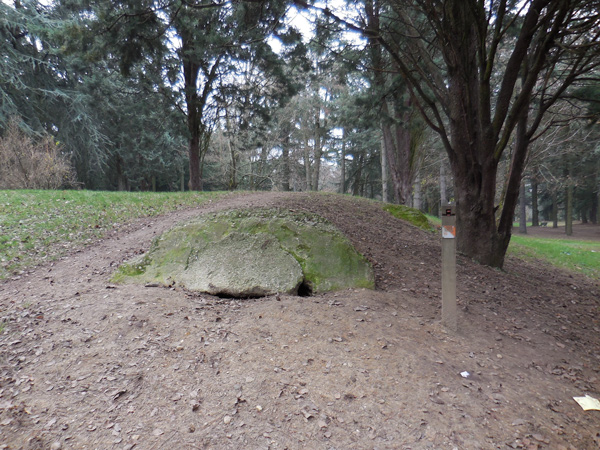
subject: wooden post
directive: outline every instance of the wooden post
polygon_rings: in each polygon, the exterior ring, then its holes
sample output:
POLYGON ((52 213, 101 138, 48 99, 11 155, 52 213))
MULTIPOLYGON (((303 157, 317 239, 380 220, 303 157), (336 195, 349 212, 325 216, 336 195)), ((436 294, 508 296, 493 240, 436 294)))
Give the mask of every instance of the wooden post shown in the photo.
POLYGON ((455 205, 447 204, 442 204, 442 322, 445 327, 452 331, 457 331, 457 315, 456 292, 456 226, 455 205))

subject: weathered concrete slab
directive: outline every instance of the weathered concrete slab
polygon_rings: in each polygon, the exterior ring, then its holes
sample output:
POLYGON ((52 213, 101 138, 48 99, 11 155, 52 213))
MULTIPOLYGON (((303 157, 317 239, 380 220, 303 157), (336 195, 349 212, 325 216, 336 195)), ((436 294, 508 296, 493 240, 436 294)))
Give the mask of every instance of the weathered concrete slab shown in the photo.
POLYGON ((178 285, 191 290, 217 295, 240 297, 261 296, 282 293, 296 294, 301 285, 303 291, 320 292, 355 287, 370 288, 374 286, 373 270, 367 260, 355 250, 348 240, 336 228, 319 216, 269 209, 270 210, 236 210, 202 217, 175 227, 158 238, 143 257, 122 266, 114 277, 115 281, 155 282, 165 285, 178 285))

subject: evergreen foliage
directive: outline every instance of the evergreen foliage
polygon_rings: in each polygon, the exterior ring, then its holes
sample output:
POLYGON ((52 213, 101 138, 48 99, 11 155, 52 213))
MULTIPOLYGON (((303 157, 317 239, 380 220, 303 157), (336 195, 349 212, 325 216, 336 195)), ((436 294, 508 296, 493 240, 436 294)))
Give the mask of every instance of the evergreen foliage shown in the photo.
POLYGON ((55 158, 72 165, 78 185, 91 189, 128 190, 243 189, 328 190, 396 201, 436 212, 441 197, 458 202, 461 250, 484 263, 501 266, 511 233, 519 187, 525 179, 525 192, 546 222, 573 216, 583 221, 598 222, 600 159, 598 151, 599 78, 598 1, 511 0, 506 2, 385 0, 346 1, 342 7, 306 1, 235 0, 230 2, 168 0, 59 0, 42 4, 35 0, 16 0, 0 4, 0 139, 10 136, 10 118, 16 118, 24 142, 57 142, 55 158), (311 30, 298 31, 291 25, 293 17, 301 13, 310 19, 311 30))

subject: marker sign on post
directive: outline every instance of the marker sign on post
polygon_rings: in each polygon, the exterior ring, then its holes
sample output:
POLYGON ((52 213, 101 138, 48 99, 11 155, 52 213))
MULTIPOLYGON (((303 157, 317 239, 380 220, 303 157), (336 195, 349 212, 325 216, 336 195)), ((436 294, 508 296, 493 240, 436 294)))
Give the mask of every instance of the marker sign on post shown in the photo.
POLYGON ((455 205, 442 205, 442 323, 449 329, 453 331, 457 330, 456 282, 456 226, 455 205))
POLYGON ((454 239, 456 235, 456 227, 454 226, 442 226, 442 238, 447 239, 454 239))

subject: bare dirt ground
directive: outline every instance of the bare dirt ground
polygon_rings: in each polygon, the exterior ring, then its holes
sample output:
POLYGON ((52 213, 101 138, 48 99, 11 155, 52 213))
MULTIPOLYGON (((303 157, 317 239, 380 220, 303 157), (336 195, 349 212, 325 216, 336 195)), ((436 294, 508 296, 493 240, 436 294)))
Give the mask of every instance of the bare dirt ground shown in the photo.
POLYGON ((229 196, 213 204, 131 224, 94 246, 0 284, 0 320, 6 324, 0 336, 0 449, 370 449, 595 449, 600 447, 600 411, 583 411, 571 398, 587 394, 600 398, 600 282, 509 258, 504 272, 479 266, 459 257, 458 280, 460 327, 458 334, 447 333, 440 324, 440 237, 409 226, 382 212, 377 203, 328 195, 266 193, 229 196), (376 271, 377 291, 351 290, 310 297, 277 296, 250 300, 223 299, 172 289, 110 284, 110 275, 121 261, 148 248, 153 238, 176 222, 205 212, 241 206, 249 207, 272 206, 319 213, 335 223, 372 262, 376 271))
MULTIPOLYGON (((572 239, 600 241, 600 225, 595 225, 590 223, 584 224, 579 222, 573 224, 573 232, 572 236, 566 236, 564 225, 560 226, 557 228, 553 228, 551 222, 548 226, 530 227, 527 228, 527 235, 543 238, 572 239)), ((518 234, 518 228, 515 229, 515 234, 518 234)))

